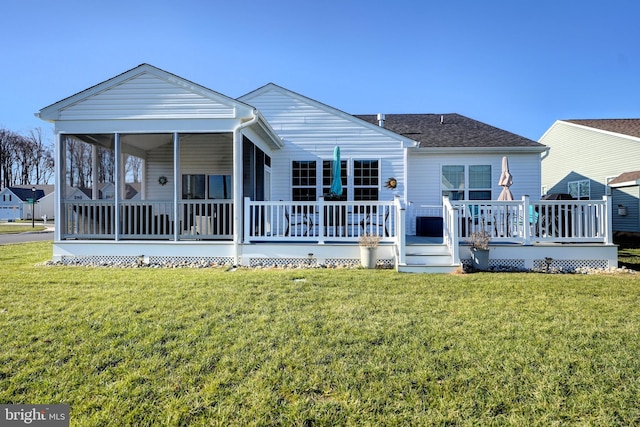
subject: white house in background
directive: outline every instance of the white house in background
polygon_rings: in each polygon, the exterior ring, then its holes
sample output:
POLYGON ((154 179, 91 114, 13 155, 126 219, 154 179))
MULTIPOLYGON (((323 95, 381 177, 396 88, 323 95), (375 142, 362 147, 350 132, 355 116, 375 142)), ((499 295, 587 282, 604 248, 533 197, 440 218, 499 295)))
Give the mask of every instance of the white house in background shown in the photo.
POLYGON ((549 148, 549 152, 542 162, 542 184, 548 193, 569 193, 577 199, 586 200, 597 200, 606 195, 611 195, 613 207, 612 214, 613 231, 640 232, 640 187, 637 182, 640 177, 640 119, 585 119, 583 120, 557 120, 539 140, 549 148))
POLYGON ((40 219, 45 214, 51 219, 54 209, 54 195, 53 186, 49 185, 16 185, 18 186, 6 187, 0 191, 0 221, 27 219, 31 219, 34 215, 36 219, 40 219), (31 200, 35 197, 36 203, 32 205, 31 200), (36 189, 35 193, 32 188, 36 189))
MULTIPOLYGON (((610 205, 602 200, 569 205, 540 201, 540 157, 547 147, 536 142, 456 114, 352 115, 274 84, 268 84, 236 100, 152 66, 144 64, 42 109, 37 116, 56 125, 56 183, 58 189, 67 189, 67 141, 81 141, 91 146, 95 163, 99 148, 114 151, 116 181, 112 198, 74 201, 65 190, 57 193, 54 259, 89 257, 105 259, 202 259, 210 262, 246 265, 281 264, 350 264, 359 262, 358 239, 365 234, 379 234, 378 262, 403 271, 452 271, 469 261, 470 254, 466 239, 472 231, 484 230, 492 236, 492 263, 524 268, 544 265, 545 258, 552 257, 557 266, 615 266, 618 256, 609 234, 610 205), (124 182, 126 155, 140 158, 144 168, 138 200, 129 199, 124 182), (495 202, 502 189, 498 184, 503 157, 509 157, 516 201, 495 202), (344 193, 330 197, 335 148, 340 147, 340 177, 344 193), (559 214, 570 211, 572 221, 568 224, 559 214)), ((101 186, 94 174, 95 191, 101 186)))

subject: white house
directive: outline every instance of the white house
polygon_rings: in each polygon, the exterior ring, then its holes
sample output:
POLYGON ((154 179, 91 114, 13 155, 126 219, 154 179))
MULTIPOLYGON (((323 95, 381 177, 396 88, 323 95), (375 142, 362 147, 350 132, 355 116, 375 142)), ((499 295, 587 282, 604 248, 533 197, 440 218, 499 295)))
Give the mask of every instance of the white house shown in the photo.
POLYGON ((9 220, 32 219, 33 216, 38 219, 46 214, 50 219, 53 212, 54 201, 53 192, 53 186, 47 185, 36 185, 32 186, 18 185, 17 186, 7 187, 0 191, 0 220, 9 220), (35 204, 31 203, 35 198, 35 204))
MULTIPOLYGON (((56 188, 66 189, 67 140, 74 139, 94 147, 94 163, 98 147, 114 151, 116 177, 112 199, 74 200, 64 190, 57 194, 54 258, 91 257, 114 259, 152 259, 186 258, 241 265, 280 264, 351 264, 359 261, 359 237, 369 234, 379 235, 378 261, 402 271, 451 271, 469 261, 470 254, 466 239, 472 231, 484 230, 492 236, 492 263, 522 268, 540 266, 551 256, 558 266, 574 267, 592 263, 603 268, 617 264, 617 252, 609 237, 610 206, 605 199, 573 205, 540 201, 540 157, 547 147, 536 142, 456 114, 352 115, 274 84, 268 84, 236 100, 150 65, 144 64, 42 109, 37 116, 55 124, 56 146, 56 188), (128 198, 124 181, 124 155, 139 157, 144 164, 138 201, 128 198), (515 201, 496 201, 502 189, 498 184, 505 155, 510 161, 515 201), (330 193, 339 178, 343 190, 341 196, 330 193), (559 219, 571 215, 570 224, 559 219)), ((95 190, 102 184, 93 176, 95 190)))

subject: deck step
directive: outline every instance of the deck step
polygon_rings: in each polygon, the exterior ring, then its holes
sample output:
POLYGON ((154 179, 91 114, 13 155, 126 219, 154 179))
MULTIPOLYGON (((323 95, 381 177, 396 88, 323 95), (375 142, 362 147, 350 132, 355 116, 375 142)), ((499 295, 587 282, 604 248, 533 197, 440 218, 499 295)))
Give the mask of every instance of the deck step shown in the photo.
POLYGON ((448 248, 445 244, 423 244, 419 245, 406 245, 405 264, 398 265, 397 269, 399 272, 416 273, 450 273, 455 271, 461 266, 458 264, 454 264, 448 248))
POLYGON ((397 266, 397 272, 410 273, 453 273, 459 269, 460 265, 455 265, 451 264, 445 265, 415 265, 401 264, 397 266))

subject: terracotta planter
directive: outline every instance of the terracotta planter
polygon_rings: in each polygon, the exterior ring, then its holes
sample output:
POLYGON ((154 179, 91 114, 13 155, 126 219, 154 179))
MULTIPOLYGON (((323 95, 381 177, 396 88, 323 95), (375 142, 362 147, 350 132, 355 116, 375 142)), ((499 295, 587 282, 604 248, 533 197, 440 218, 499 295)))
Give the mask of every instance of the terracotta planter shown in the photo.
POLYGON ((368 247, 360 246, 361 263, 362 267, 370 269, 375 269, 377 265, 377 247, 368 247))

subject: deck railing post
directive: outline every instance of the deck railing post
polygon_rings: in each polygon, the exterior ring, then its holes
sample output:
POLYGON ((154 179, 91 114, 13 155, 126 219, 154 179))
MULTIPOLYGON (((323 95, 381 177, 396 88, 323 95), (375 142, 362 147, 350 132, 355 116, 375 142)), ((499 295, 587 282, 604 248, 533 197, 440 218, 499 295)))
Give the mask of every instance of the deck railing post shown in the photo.
POLYGON ((244 223, 243 230, 243 243, 250 243, 250 231, 253 225, 251 222, 251 210, 252 212, 251 199, 248 197, 244 197, 244 208, 243 212, 244 216, 243 225, 244 223))
POLYGON ((603 222, 603 226, 605 227, 604 234, 604 243, 609 245, 613 243, 612 218, 612 197, 607 195, 603 196, 603 200, 605 204, 603 211, 605 218, 603 222))
POLYGON ((322 196, 318 198, 318 202, 317 206, 319 211, 318 212, 318 244, 324 244, 324 241, 327 227, 324 227, 325 221, 325 210, 324 197, 322 196))
POLYGON ((398 263, 404 265, 406 262, 406 209, 401 200, 399 195, 394 195, 394 204, 397 218, 396 237, 399 253, 399 258, 398 263))
MULTIPOLYGON (((531 245, 531 231, 532 221, 531 214, 533 208, 530 208, 530 201, 528 195, 522 195, 522 212, 523 240, 523 244, 527 246, 531 245)), ((536 225, 534 222, 533 224, 534 228, 536 225)))

